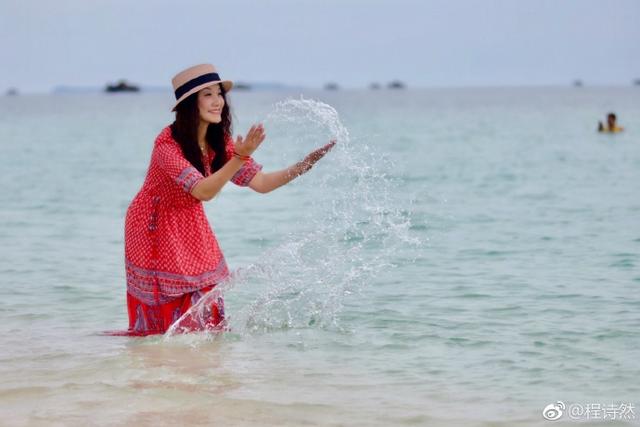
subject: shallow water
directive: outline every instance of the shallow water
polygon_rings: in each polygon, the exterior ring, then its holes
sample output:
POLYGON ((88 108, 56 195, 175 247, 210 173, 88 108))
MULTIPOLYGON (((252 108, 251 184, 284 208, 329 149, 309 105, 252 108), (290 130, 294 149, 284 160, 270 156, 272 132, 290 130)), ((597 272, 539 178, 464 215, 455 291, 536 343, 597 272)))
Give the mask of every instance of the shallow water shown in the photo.
POLYGON ((235 93, 236 130, 243 131, 255 120, 265 121, 268 138, 255 157, 269 170, 284 167, 336 135, 340 143, 315 169, 292 184, 266 196, 230 185, 205 209, 235 276, 224 292, 232 332, 216 337, 197 335, 137 339, 99 336, 103 330, 127 328, 123 255, 123 221, 127 205, 143 181, 154 137, 170 120, 170 94, 0 97, 0 312, 2 316, 0 362, 0 414, 7 425, 126 425, 226 423, 236 425, 545 425, 542 408, 557 401, 583 404, 639 403, 640 317, 640 196, 640 93, 632 88, 513 88, 351 92, 235 93), (599 136, 594 127, 609 109, 617 112, 626 133, 599 136))

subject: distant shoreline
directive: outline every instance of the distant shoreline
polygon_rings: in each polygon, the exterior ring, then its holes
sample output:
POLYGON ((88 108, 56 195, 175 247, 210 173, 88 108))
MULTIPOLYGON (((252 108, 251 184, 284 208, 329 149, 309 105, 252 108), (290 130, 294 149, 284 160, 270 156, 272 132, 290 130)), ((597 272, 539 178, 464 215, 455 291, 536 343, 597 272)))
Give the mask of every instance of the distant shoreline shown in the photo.
MULTIPOLYGON (((263 91, 308 89, 300 86, 290 86, 278 83, 252 83, 250 84, 243 84, 243 89, 235 89, 233 90, 252 91, 263 91)), ((61 85, 53 88, 50 93, 56 94, 61 93, 104 93, 104 87, 94 86, 75 86, 61 85)), ((139 93, 144 92, 172 92, 171 86, 149 86, 139 85, 139 93)))
MULTIPOLYGON (((280 84, 251 84, 250 89, 234 90, 233 93, 242 92, 285 92, 302 91, 336 93, 345 92, 394 92, 401 93, 405 91, 425 90, 429 91, 434 90, 511 90, 515 89, 532 90, 556 89, 575 91, 602 90, 619 90, 623 89, 634 90, 639 90, 640 86, 628 85, 587 85, 580 87, 575 87, 571 85, 480 85, 436 86, 417 86, 411 85, 404 89, 399 90, 389 89, 385 87, 374 89, 364 86, 341 86, 339 90, 328 90, 320 86, 299 86, 280 84)), ((96 86, 73 86, 61 85, 47 91, 27 91, 18 89, 16 94, 10 96, 41 95, 91 94, 103 94, 107 96, 122 96, 124 93, 110 94, 105 92, 104 87, 96 86)), ((144 93, 171 93, 172 89, 167 86, 148 86, 140 85, 140 92, 130 94, 130 96, 137 96, 144 93)))

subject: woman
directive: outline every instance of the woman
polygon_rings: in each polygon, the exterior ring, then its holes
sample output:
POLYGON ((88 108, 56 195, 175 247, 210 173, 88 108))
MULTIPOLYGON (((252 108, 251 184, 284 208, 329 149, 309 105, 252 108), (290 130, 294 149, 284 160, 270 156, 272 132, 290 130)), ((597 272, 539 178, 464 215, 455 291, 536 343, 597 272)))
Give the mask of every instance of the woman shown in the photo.
MULTIPOLYGON (((233 142, 230 115, 226 95, 233 85, 231 81, 221 80, 213 65, 203 64, 186 69, 175 76, 172 81, 176 99, 174 123, 162 130, 155 142, 148 171, 143 186, 128 208, 125 225, 125 254, 129 324, 127 335, 146 335, 163 333, 206 293, 210 291, 228 276, 228 267, 205 215, 202 202, 214 198, 228 181, 264 193, 270 192, 306 172, 334 146, 335 140, 311 153, 302 161, 280 171, 267 173, 250 157, 266 138, 262 124, 253 125, 244 138, 240 135, 233 142)), ((224 328, 224 303, 220 296, 207 309, 205 322, 180 324, 180 330, 211 329, 215 330, 224 328)))

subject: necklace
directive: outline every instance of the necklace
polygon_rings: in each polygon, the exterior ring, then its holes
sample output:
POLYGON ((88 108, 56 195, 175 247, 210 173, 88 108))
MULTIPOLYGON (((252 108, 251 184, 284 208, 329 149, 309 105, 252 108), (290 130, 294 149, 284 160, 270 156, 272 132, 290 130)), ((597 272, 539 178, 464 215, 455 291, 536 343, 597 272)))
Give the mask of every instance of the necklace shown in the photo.
POLYGON ((204 146, 199 145, 199 147, 203 155, 207 153, 207 150, 206 145, 204 146))

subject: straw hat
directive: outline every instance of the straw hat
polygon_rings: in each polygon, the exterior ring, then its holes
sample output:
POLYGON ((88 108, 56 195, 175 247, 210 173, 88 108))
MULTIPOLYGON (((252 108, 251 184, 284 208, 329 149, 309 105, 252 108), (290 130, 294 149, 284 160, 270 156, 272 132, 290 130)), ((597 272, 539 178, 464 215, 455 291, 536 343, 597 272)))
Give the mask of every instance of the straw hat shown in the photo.
POLYGON ((222 80, 219 76, 215 67, 210 64, 201 64, 185 69, 173 77, 172 81, 176 102, 172 110, 175 111, 178 104, 192 94, 197 92, 202 89, 209 86, 220 83, 227 93, 233 86, 233 82, 228 80, 222 80))

